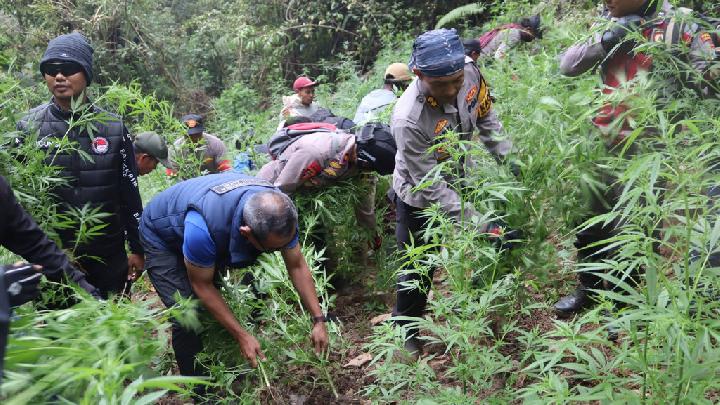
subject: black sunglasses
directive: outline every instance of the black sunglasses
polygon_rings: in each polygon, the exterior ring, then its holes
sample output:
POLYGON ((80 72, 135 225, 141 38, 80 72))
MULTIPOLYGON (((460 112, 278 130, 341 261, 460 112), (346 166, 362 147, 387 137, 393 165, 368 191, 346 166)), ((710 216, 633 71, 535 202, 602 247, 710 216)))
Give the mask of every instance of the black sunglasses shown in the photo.
POLYGON ((83 69, 82 66, 76 63, 72 62, 63 62, 61 63, 47 63, 43 65, 43 74, 51 76, 55 76, 59 73, 66 77, 76 74, 84 70, 83 69))

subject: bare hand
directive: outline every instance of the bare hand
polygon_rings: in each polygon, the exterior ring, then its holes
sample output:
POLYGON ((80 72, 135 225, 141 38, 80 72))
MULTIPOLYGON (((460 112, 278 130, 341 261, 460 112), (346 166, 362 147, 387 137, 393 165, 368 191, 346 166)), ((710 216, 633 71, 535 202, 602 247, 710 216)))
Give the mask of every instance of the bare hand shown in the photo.
POLYGON ((128 257, 128 269, 127 280, 132 282, 136 281, 142 272, 144 268, 144 256, 140 254, 129 254, 128 257))
POLYGON ((315 351, 318 355, 325 353, 328 347, 329 343, 329 339, 326 327, 324 322, 317 322, 313 327, 311 334, 311 340, 313 344, 315 351))
POLYGON ((253 368, 257 368, 257 356, 262 360, 266 360, 266 358, 262 352, 260 344, 251 334, 245 333, 236 339, 243 355, 248 361, 253 368))

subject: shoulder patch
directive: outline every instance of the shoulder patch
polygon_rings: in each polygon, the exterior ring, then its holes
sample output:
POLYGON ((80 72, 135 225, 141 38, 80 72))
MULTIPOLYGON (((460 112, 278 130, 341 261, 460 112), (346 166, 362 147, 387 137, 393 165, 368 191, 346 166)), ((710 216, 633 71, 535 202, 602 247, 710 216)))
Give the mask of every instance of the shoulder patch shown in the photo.
POLYGON ((482 118, 488 114, 492 107, 492 101, 489 90, 487 84, 481 76, 477 98, 476 109, 478 118, 482 118))
POLYGON ((272 184, 264 180, 252 178, 247 179, 239 179, 231 181, 212 187, 211 190, 217 194, 221 195, 241 187, 250 186, 262 186, 273 187, 272 184))
POLYGON ((314 161, 303 170, 302 171, 300 177, 301 180, 304 181, 310 180, 319 174, 322 170, 321 166, 318 161, 314 161))
POLYGON ((707 32, 703 32, 700 36, 700 41, 708 43, 713 44, 712 38, 710 34, 707 32))
POLYGON ((476 95, 478 90, 477 85, 473 85, 471 89, 468 92, 465 98, 466 102, 469 103, 471 102, 476 95))

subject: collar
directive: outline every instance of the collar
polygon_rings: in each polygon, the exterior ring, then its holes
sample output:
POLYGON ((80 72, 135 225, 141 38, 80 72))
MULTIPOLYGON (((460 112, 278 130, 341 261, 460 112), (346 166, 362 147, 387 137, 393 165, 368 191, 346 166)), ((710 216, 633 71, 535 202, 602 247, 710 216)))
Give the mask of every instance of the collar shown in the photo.
MULTIPOLYGON (((424 90, 424 86, 420 80, 417 80, 418 96, 419 101, 426 104, 435 109, 439 109, 442 107, 444 113, 452 114, 453 113, 457 113, 458 111, 457 107, 451 104, 445 103, 441 105, 439 103, 434 97, 426 94, 424 90)), ((460 97, 460 94, 457 95, 460 97)))
POLYGON ((55 117, 64 121, 68 121, 71 117, 76 119, 81 117, 83 110, 90 108, 95 112, 95 107, 88 98, 87 101, 80 110, 74 111, 66 111, 61 108, 57 103, 55 97, 53 96, 50 102, 50 111, 55 117))

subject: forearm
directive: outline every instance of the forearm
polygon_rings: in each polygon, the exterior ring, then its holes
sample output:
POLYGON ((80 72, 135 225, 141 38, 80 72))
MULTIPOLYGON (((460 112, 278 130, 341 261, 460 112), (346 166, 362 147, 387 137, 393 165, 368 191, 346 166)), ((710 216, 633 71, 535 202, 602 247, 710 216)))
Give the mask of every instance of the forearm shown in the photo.
POLYGON ((571 77, 577 76, 592 69, 600 63, 605 58, 606 53, 598 37, 594 37, 586 42, 577 44, 572 46, 560 56, 560 70, 561 74, 571 77))
POLYGON ((309 269, 307 265, 294 268, 289 271, 290 278, 296 290, 297 290, 304 307, 313 317, 322 316, 322 312, 317 295, 316 288, 309 269))
POLYGON ((211 314, 235 339, 243 335, 248 334, 240 324, 217 289, 213 284, 203 284, 195 283, 191 286, 201 302, 211 314))

